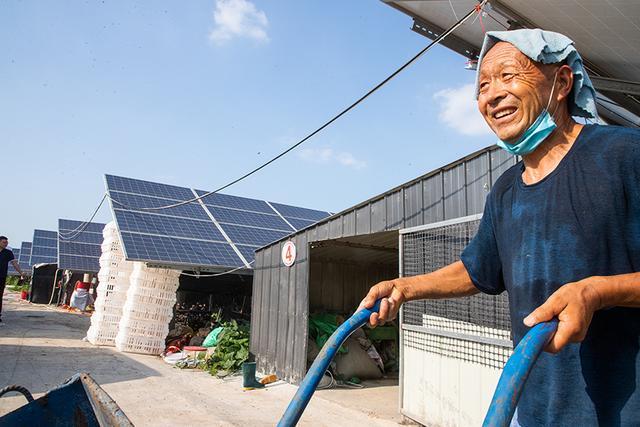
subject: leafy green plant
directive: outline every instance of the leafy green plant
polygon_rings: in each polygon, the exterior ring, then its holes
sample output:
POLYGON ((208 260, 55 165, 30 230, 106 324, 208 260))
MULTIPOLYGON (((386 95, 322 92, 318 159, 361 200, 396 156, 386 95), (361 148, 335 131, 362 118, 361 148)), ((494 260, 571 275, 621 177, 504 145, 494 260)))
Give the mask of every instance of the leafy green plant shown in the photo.
POLYGON ((213 354, 207 361, 207 368, 211 375, 224 376, 236 372, 249 357, 249 324, 241 323, 234 321, 222 323, 224 330, 220 333, 217 346, 213 354))
POLYGON ((27 281, 20 281, 20 278, 16 276, 12 276, 7 278, 6 285, 9 290, 17 292, 26 291, 30 290, 29 289, 29 282, 27 281))

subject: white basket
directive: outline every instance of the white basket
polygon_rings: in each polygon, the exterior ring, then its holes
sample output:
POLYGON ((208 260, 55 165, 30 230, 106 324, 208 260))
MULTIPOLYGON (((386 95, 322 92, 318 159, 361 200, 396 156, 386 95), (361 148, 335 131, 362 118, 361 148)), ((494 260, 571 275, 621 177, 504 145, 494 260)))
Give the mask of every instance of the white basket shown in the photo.
POLYGON ((143 305, 139 305, 128 309, 124 315, 123 313, 123 319, 132 320, 150 321, 168 324, 173 316, 173 312, 172 307, 166 307, 143 305))
POLYGON ((140 289, 157 290, 163 292, 171 292, 175 293, 177 291, 179 284, 177 280, 170 282, 152 281, 146 280, 144 281, 139 280, 135 281, 132 281, 131 286, 140 289))
POLYGON ((153 338, 138 336, 129 336, 125 337, 120 337, 115 342, 116 349, 123 352, 125 352, 158 355, 164 350, 164 339, 153 338))
POLYGON ((160 322, 156 321, 148 321, 133 319, 124 314, 119 323, 119 332, 123 337, 135 335, 143 337, 156 338, 164 340, 168 334, 169 331, 168 326, 169 321, 164 321, 160 322))
POLYGON ((171 311, 176 302, 175 297, 171 300, 151 296, 136 294, 127 296, 127 301, 131 301, 131 308, 134 309, 141 310, 148 307, 151 310, 167 310, 171 311))
POLYGON ((87 334, 87 339, 90 343, 94 345, 115 346, 115 337, 117 334, 117 330, 111 329, 105 329, 97 330, 93 333, 91 327, 87 334))
POLYGON ((175 303, 176 299, 176 291, 174 290, 154 289, 156 288, 140 287, 133 286, 128 289, 128 294, 135 295, 138 297, 146 297, 155 298, 161 300, 171 301, 175 303))

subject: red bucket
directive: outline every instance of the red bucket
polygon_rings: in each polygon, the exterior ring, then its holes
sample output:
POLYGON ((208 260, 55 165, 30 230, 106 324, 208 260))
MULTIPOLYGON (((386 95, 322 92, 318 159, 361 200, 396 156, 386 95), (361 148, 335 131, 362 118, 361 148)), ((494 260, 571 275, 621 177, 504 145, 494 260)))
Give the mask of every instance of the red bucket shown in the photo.
POLYGON ((21 298, 22 300, 26 300, 28 297, 28 292, 26 291, 21 291, 21 298))

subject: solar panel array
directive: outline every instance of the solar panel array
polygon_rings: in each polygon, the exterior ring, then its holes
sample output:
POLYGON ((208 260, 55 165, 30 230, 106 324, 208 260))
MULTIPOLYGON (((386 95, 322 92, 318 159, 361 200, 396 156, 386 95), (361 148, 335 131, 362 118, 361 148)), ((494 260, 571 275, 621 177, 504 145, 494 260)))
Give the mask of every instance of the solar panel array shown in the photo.
POLYGON ((20 251, 20 255, 19 260, 20 268, 25 272, 31 272, 31 265, 30 261, 32 245, 32 242, 22 242, 20 251))
POLYGON ((31 266, 42 263, 57 263, 57 232, 45 230, 34 230, 34 235, 32 245, 30 261, 31 266))
MULTIPOLYGON (((8 268, 8 275, 13 276, 18 275, 18 273, 13 266, 12 263, 9 263, 8 268)), ((12 251, 14 255, 14 259, 19 262, 20 249, 16 248, 7 248, 12 251)))
POLYGON ((80 221, 64 219, 58 219, 58 268, 81 272, 91 272, 96 273, 100 270, 99 261, 101 253, 101 244, 103 240, 102 232, 106 224, 96 223, 90 223, 86 224, 80 221))
POLYGON ((172 208, 159 210, 139 210, 145 208, 170 205, 204 195, 205 191, 115 176, 106 175, 106 184, 110 197, 113 212, 128 260, 199 267, 251 267, 255 250, 329 216, 329 212, 313 210, 248 198, 216 193, 194 202, 172 208))

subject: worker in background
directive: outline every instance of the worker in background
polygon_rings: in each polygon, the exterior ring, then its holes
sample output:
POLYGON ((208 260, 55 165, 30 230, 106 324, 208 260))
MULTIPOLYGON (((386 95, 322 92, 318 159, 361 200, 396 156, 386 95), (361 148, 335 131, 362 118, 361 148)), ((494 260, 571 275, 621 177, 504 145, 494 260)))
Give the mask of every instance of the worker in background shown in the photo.
POLYGON ((72 287, 71 282, 73 274, 72 270, 66 269, 63 274, 61 286, 61 292, 62 298, 61 305, 69 305, 71 300, 71 296, 74 290, 72 287))
POLYGON ((77 281, 75 285, 73 293, 71 297, 70 307, 79 309, 81 311, 85 311, 88 305, 93 305, 94 301, 93 297, 90 292, 91 284, 91 274, 85 273, 82 281, 77 281))
POLYGON ((10 261, 17 272, 18 271, 20 275, 21 280, 23 280, 25 275, 20 268, 18 261, 16 260, 12 251, 7 248, 9 242, 7 236, 0 236, 0 325, 2 325, 2 300, 6 283, 7 276, 8 272, 8 265, 10 261))
POLYGON ((383 297, 380 312, 371 316, 370 323, 375 326, 394 318, 403 302, 418 299, 466 296, 481 292, 495 295, 508 291, 514 346, 537 323, 559 318, 558 329, 530 374, 511 425, 518 426, 637 426, 640 422, 640 354, 640 131, 636 129, 579 123, 573 117, 597 120, 595 92, 572 41, 560 34, 536 29, 486 33, 478 64, 476 97, 479 111, 498 138, 498 146, 523 159, 498 178, 489 195, 477 234, 462 254, 461 260, 430 274, 381 282, 371 289, 360 306, 372 307, 376 300, 383 297))
POLYGON ((91 284, 90 293, 94 301, 97 299, 97 292, 98 282, 98 278, 94 276, 91 280, 91 284))

